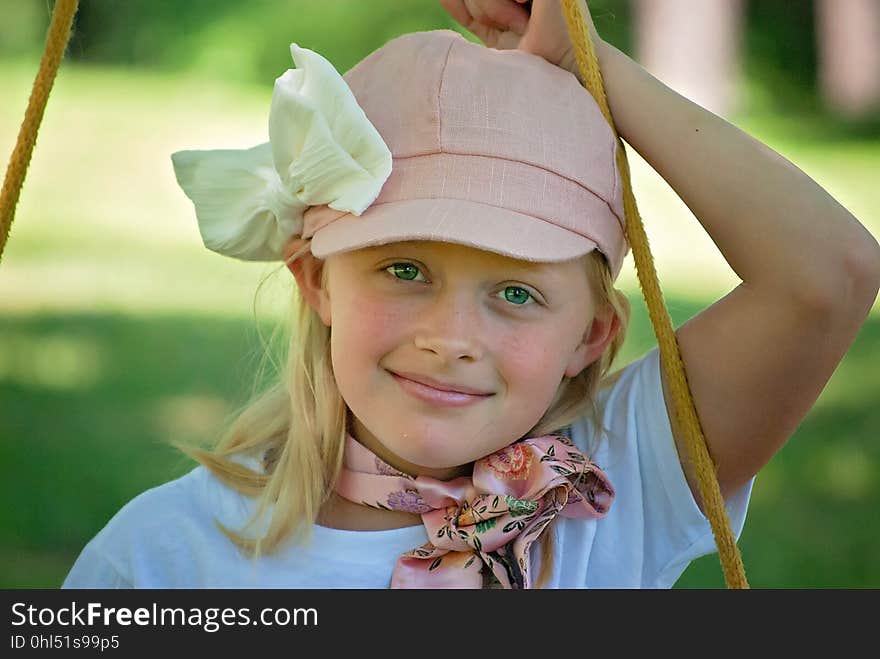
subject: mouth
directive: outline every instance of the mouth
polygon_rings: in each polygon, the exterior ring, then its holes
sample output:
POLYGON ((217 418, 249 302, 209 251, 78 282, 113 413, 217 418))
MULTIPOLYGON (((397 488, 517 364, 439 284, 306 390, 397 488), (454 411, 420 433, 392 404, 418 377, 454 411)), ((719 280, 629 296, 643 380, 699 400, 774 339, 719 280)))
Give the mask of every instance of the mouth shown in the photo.
POLYGON ((424 402, 442 406, 463 406, 486 400, 495 394, 489 393, 479 393, 472 389, 464 391, 443 388, 421 381, 415 380, 392 371, 387 371, 406 393, 424 402))

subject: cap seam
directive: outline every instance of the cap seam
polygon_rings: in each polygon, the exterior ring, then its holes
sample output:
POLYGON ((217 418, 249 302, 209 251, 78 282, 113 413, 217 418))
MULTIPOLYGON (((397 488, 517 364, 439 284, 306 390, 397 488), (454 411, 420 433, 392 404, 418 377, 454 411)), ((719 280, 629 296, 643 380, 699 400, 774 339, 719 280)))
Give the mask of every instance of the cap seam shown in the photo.
POLYGON ((443 94, 443 86, 445 79, 446 70, 449 62, 454 41, 450 41, 446 54, 442 68, 440 72, 440 78, 437 95, 437 123, 438 127, 437 138, 438 149, 443 153, 442 132, 442 110, 441 106, 443 94))
MULTIPOLYGON (((612 170, 612 193, 616 199, 620 180, 620 175, 616 156, 618 145, 618 140, 616 139, 612 141, 611 150, 611 162, 613 163, 612 170)), ((625 229, 625 223, 621 225, 625 229)), ((624 215, 625 213, 625 206, 624 208, 624 215)))
MULTIPOLYGON (((551 174, 567 181, 590 193, 608 208, 609 212, 615 217, 621 229, 625 230, 625 225, 622 219, 613 208, 610 203, 593 189, 563 174, 539 165, 512 158, 508 158, 501 156, 470 153, 443 151, 416 154, 407 156, 393 156, 392 160, 403 160, 435 155, 459 155, 492 158, 492 159, 501 160, 527 165, 551 174)), ((485 204, 493 207, 504 208, 500 206, 495 206, 491 204, 485 204)), ((427 199, 436 197, 424 197, 427 199)))

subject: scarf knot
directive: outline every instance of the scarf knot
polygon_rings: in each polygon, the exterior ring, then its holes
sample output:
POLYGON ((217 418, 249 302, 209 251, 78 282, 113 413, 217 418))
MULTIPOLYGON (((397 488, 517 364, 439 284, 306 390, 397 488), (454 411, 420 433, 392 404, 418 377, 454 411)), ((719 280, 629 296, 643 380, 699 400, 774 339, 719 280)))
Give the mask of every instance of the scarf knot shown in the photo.
POLYGON ((532 545, 557 515, 585 519, 601 518, 607 513, 614 497, 614 491, 606 475, 563 435, 552 435, 523 439, 475 462, 472 476, 443 481, 425 476, 412 477, 391 467, 348 434, 346 438, 344 465, 335 490, 346 499, 371 507, 420 514, 428 534, 428 543, 403 554, 395 564, 391 588, 482 588, 484 569, 506 589, 532 588, 529 553, 532 545))

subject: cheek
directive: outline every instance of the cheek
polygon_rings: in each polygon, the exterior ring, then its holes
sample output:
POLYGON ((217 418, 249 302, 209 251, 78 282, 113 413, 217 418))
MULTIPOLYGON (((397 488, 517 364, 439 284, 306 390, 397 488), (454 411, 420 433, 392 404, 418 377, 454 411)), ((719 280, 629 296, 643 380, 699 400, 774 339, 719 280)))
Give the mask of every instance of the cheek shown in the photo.
POLYGON ((342 366, 375 362, 392 349, 400 340, 401 335, 405 330, 405 321, 411 315, 400 305, 389 304, 385 299, 378 296, 352 295, 339 296, 333 300, 333 322, 331 333, 334 367, 338 364, 342 366))
POLYGON ((564 373, 565 361, 560 346, 567 345, 567 340, 557 332, 548 331, 547 328, 527 328, 507 333, 499 339, 497 356, 499 365, 511 389, 511 394, 532 397, 536 404, 549 404, 553 397, 564 373))

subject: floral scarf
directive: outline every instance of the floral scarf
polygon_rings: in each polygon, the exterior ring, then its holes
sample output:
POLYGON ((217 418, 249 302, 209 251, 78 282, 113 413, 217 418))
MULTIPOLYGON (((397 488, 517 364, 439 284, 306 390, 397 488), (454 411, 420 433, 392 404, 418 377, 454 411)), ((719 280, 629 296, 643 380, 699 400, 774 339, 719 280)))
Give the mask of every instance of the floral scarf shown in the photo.
POLYGON ((601 518, 606 514, 614 498, 614 491, 606 475, 582 454, 566 436, 554 435, 523 439, 475 462, 472 476, 443 481, 424 476, 412 477, 393 468, 347 434, 343 468, 336 486, 337 493, 353 502, 381 509, 419 513, 428 532, 429 542, 398 557, 392 577, 391 588, 483 588, 483 568, 506 589, 532 588, 529 555, 530 547, 557 515, 582 519, 601 518))

